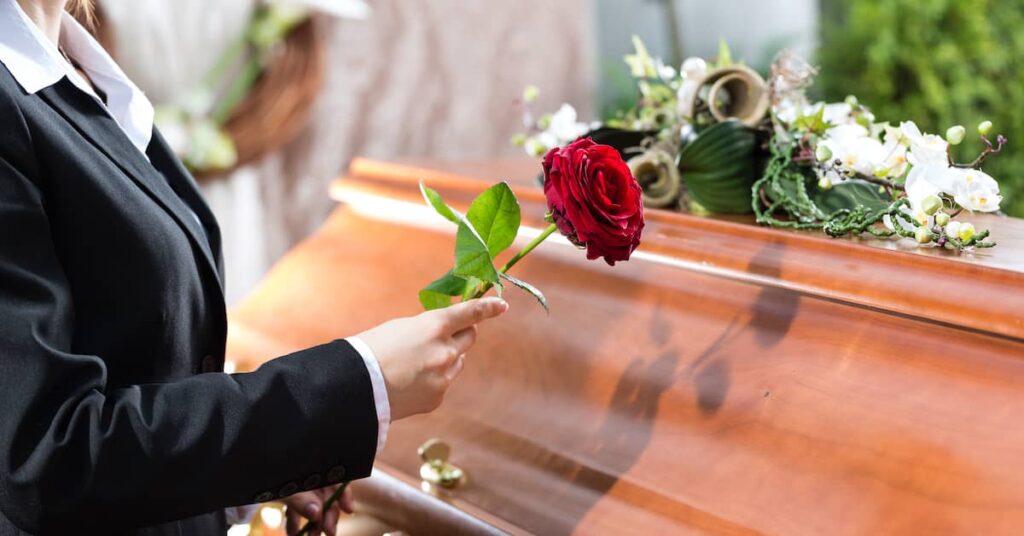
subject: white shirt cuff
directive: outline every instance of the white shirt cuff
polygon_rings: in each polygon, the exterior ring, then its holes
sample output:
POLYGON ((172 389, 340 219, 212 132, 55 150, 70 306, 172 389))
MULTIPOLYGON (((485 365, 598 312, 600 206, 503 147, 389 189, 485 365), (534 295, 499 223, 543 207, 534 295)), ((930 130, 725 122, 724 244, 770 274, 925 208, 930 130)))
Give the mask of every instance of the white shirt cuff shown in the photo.
POLYGON ((386 385, 379 364, 375 355, 368 345, 357 337, 349 337, 345 339, 362 357, 370 376, 378 420, 377 454, 379 454, 384 446, 391 421, 391 412, 386 385))
MULTIPOLYGON (((375 355, 368 345, 357 337, 350 337, 345 340, 359 353, 363 360, 370 377, 378 420, 378 434, 376 451, 378 454, 382 450, 386 440, 391 420, 390 404, 384 378, 375 355)), ((229 526, 243 523, 249 523, 258 509, 260 505, 247 505, 224 509, 229 526)))
POLYGON ((251 505, 246 505, 227 508, 223 511, 225 511, 226 520, 228 525, 233 525, 246 524, 251 522, 260 505, 256 504, 251 505))

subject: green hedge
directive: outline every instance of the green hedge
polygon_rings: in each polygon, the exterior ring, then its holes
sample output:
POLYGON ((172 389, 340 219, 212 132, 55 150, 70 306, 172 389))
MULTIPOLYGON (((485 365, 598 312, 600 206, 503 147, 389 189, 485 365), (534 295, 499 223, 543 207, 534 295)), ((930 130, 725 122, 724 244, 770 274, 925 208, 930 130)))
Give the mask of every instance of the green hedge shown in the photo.
MULTIPOLYGON (((981 120, 988 119, 1011 140, 1003 154, 992 158, 984 170, 999 180, 1004 196, 1003 211, 1024 218, 1024 0, 822 0, 822 43, 817 60, 821 70, 816 87, 827 100, 839 100, 852 92, 871 108, 879 120, 914 120, 925 130, 942 133, 952 124, 964 124, 971 133, 981 120)), ((973 135, 970 142, 958 148, 960 160, 974 158, 981 144, 973 135)))

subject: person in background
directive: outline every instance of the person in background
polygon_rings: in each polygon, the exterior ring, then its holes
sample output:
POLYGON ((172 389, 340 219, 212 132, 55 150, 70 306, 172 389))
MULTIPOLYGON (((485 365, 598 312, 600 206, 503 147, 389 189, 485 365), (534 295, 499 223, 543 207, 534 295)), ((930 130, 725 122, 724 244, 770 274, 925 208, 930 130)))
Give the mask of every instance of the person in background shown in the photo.
MULTIPOLYGON (((153 125, 153 106, 67 9, 89 11, 88 0, 0 0, 0 279, 0 536, 28 534, 225 535, 229 507, 283 499, 289 506, 289 530, 297 530, 300 515, 317 523, 317 532, 333 533, 339 511, 324 512, 324 500, 339 483, 368 476, 392 421, 437 408, 476 339, 476 325, 508 310, 505 301, 489 298, 389 322, 365 332, 270 361, 252 374, 222 373, 227 329, 218 225, 191 178, 153 125)), ((351 496, 340 507, 351 511, 351 496)))

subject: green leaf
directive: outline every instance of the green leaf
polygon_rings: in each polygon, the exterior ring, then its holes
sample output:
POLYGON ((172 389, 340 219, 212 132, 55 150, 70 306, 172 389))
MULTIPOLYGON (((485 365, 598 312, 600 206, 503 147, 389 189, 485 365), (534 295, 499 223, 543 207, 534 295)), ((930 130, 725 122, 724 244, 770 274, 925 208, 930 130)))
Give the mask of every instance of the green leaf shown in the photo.
POLYGON ((718 55, 717 60, 717 67, 719 68, 731 66, 734 62, 732 56, 730 48, 727 42, 724 38, 720 38, 718 55))
POLYGON ((707 210, 716 213, 747 213, 751 211, 751 188, 757 178, 756 145, 756 133, 736 120, 728 120, 711 126, 701 132, 695 140, 683 148, 680 154, 679 169, 692 198, 707 210))
POLYGON ((422 179, 420 182, 420 191, 428 205, 434 208, 437 213, 453 223, 459 224, 464 218, 446 204, 438 193, 434 190, 427 187, 422 179))
POLYGON ((450 306, 452 301, 452 297, 439 293, 426 290, 421 290, 419 293, 419 300, 424 309, 428 311, 445 308, 450 306))
POLYGON ((463 301, 468 300, 473 298, 475 293, 478 291, 483 283, 480 279, 473 277, 467 277, 467 285, 461 296, 463 301))
POLYGON ((816 113, 810 114, 801 114, 795 122, 795 126, 799 129, 805 130, 809 132, 821 135, 826 131, 833 126, 824 120, 825 105, 818 106, 816 113))
POLYGON ((421 303, 426 310, 430 310, 442 308, 451 305, 452 296, 461 296, 470 283, 465 279, 454 275, 451 270, 445 275, 426 286, 419 294, 419 298, 421 303))
POLYGON ((483 281, 495 284, 499 282, 497 271, 494 267, 492 257, 487 246, 467 222, 460 222, 456 236, 455 263, 454 274, 464 278, 475 277, 483 281))
POLYGON ((540 290, 534 286, 526 282, 504 273, 501 273, 500 276, 507 281, 531 294, 543 307, 548 314, 550 314, 548 303, 546 298, 540 290))
POLYGON ((872 210, 880 210, 889 206, 893 202, 888 194, 879 191, 879 186, 860 180, 849 180, 834 185, 828 189, 815 188, 810 194, 811 199, 828 215, 842 209, 847 209, 851 210, 858 206, 865 206, 872 210))
POLYGON ((472 226, 486 245, 491 257, 495 257, 510 246, 514 242, 521 223, 521 215, 519 203, 510 187, 505 182, 501 182, 486 190, 473 201, 466 216, 472 226))

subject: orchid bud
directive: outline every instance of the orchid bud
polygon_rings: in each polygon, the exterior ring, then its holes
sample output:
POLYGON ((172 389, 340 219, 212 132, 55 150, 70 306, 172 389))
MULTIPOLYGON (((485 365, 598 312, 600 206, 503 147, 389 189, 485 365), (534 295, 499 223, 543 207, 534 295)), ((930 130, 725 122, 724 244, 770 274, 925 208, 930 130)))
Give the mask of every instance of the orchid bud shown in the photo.
POLYGON ((962 241, 966 242, 971 240, 975 235, 976 230, 974 226, 970 222, 965 222, 960 225, 958 232, 958 236, 962 241))
POLYGON ((926 197, 921 201, 921 209, 926 215, 930 216, 935 214, 943 207, 942 201, 939 197, 933 194, 926 197))
POLYGON ((946 235, 950 237, 958 237, 959 231, 962 223, 955 221, 951 221, 945 225, 944 230, 946 235))
POLYGON ((940 212, 935 215, 935 221, 937 225, 941 227, 945 227, 950 221, 950 215, 944 212, 940 212))
POLYGON ((961 125, 956 125, 948 129, 946 133, 946 138, 947 142, 951 145, 958 145, 963 142, 966 134, 966 129, 961 125))
POLYGON ((852 108, 856 108, 859 104, 859 100, 856 96, 851 94, 846 97, 845 102, 848 105, 852 108))
POLYGON ((931 230, 926 227, 918 227, 915 232, 915 238, 919 244, 926 244, 932 242, 933 236, 931 230))
POLYGON ((529 85, 524 89, 522 97, 523 101, 527 103, 531 103, 535 101, 539 97, 540 91, 538 87, 533 85, 529 85))
POLYGON ((816 148, 815 153, 816 157, 819 162, 825 162, 832 158, 833 154, 832 150, 826 145, 820 144, 816 148))
POLYGON ((538 119, 537 125, 539 129, 543 130, 547 130, 551 126, 552 118, 552 114, 545 114, 538 119))
POLYGON ((823 176, 819 179, 818 184, 819 188, 823 190, 829 190, 833 185, 832 181, 826 176, 823 176))
POLYGON ((981 136, 986 136, 990 133, 993 126, 992 121, 986 120, 978 125, 978 131, 981 136))
POLYGON ((522 133, 518 133, 513 135, 511 139, 511 144, 516 147, 524 147, 526 143, 527 139, 526 135, 522 133))
POLYGON ((917 223, 921 226, 927 226, 928 224, 929 217, 923 210, 919 210, 914 213, 914 218, 917 223))

